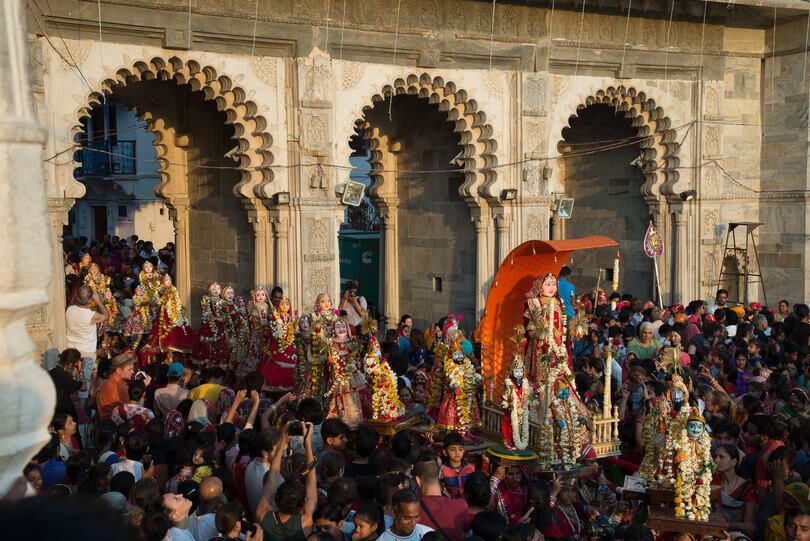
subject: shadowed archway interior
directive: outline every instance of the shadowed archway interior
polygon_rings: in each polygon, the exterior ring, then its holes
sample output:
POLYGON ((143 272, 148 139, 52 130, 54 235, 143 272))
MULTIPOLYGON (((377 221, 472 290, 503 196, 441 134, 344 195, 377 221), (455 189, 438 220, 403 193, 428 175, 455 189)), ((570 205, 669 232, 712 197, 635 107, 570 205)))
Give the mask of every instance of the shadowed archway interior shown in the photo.
MULTIPOLYGON (((654 276, 651 260, 644 254, 642 245, 649 219, 649 207, 640 194, 645 179, 637 165, 641 147, 632 141, 638 138, 638 130, 626 116, 608 104, 595 103, 579 110, 577 116, 571 118, 569 126, 562 131, 563 139, 558 148, 563 157, 561 161, 566 196, 576 199, 572 216, 563 223, 564 238, 579 238, 594 234, 603 234, 619 242, 621 261, 619 290, 644 298, 651 298, 654 276), (632 144, 597 152, 591 152, 608 144, 614 145, 620 139, 632 144)), ((576 252, 571 265, 573 282, 578 292, 591 291, 596 285, 598 268, 608 269, 600 287, 609 293, 616 248, 576 252)))
POLYGON ((386 248, 382 232, 383 266, 390 260, 396 261, 399 305, 411 311, 415 326, 423 329, 437 318, 435 314, 462 313, 468 321, 473 321, 476 307, 476 234, 471 220, 469 207, 459 191, 466 179, 462 173, 453 171, 460 168, 457 159, 462 150, 460 135, 448 119, 448 113, 426 99, 413 95, 399 95, 394 97, 389 121, 389 100, 378 101, 362 117, 367 130, 373 130, 377 139, 397 144, 395 185, 374 197, 381 206, 392 205, 391 211, 396 213, 396 246, 386 248), (406 173, 421 170, 445 170, 451 172, 433 173, 406 173))

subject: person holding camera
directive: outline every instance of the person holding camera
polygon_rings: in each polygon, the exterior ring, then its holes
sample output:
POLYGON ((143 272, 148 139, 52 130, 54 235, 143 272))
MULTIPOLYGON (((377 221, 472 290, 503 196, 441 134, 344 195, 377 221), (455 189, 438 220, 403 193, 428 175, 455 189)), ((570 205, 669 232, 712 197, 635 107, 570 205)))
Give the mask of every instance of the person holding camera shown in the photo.
POLYGON ((126 353, 121 353, 112 359, 110 364, 111 370, 111 374, 98 391, 97 396, 98 411, 100 420, 110 419, 114 409, 123 404, 129 402, 129 386, 134 374, 134 366, 135 360, 126 353))
POLYGON ((348 324, 356 329, 361 323, 363 319, 362 314, 368 307, 366 299, 362 296, 358 296, 358 287, 357 283, 353 281, 348 281, 339 306, 339 311, 345 311, 348 324))
POLYGON ((228 502, 220 506, 215 515, 215 522, 218 533, 215 537, 210 539, 210 541, 240 541, 240 535, 244 534, 244 541, 263 541, 263 531, 259 524, 252 524, 248 521, 244 519, 244 511, 240 502, 235 501, 233 502, 228 502))
POLYGON ((56 389, 56 400, 55 413, 63 413, 69 415, 74 419, 78 418, 75 406, 71 398, 73 393, 86 390, 87 386, 83 371, 81 369, 82 357, 80 352, 74 348, 68 348, 60 353, 57 366, 50 370, 49 373, 56 389))
POLYGON ((314 522, 313 516, 317 500, 317 484, 315 466, 317 462, 314 457, 311 441, 313 430, 313 424, 295 420, 287 423, 284 428, 281 443, 276 447, 267 481, 264 486, 255 515, 256 520, 260 522, 266 541, 304 541, 313 530, 314 522), (280 473, 282 457, 285 453, 293 433, 299 429, 303 432, 306 455, 304 467, 300 476, 305 478, 304 484, 297 477, 286 480, 279 487, 277 484, 280 473), (273 510, 274 499, 278 510, 273 510))

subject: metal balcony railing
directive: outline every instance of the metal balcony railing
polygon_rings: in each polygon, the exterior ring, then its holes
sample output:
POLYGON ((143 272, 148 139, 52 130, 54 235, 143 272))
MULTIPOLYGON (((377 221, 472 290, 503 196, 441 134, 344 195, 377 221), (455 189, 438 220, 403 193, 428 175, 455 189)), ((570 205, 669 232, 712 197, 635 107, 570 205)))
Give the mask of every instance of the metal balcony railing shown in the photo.
POLYGON ((135 174, 135 141, 114 141, 106 140, 88 142, 77 152, 76 161, 81 162, 81 167, 76 170, 76 176, 96 175, 135 174))

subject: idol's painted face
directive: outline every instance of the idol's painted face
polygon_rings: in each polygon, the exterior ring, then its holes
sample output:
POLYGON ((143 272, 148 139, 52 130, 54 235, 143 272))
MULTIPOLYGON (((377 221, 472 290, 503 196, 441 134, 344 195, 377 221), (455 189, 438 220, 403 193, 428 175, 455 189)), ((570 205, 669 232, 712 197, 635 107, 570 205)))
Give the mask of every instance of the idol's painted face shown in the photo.
POLYGON ((696 440, 700 437, 704 430, 704 424, 701 422, 696 420, 692 420, 687 423, 687 433, 691 439, 696 440))
POLYGON ((289 314, 291 309, 290 303, 288 300, 284 299, 279 302, 279 311, 284 314, 289 314))
POLYGON ((346 323, 341 320, 335 321, 334 329, 335 335, 339 337, 343 337, 347 336, 348 332, 348 327, 346 323))
POLYGON ((321 297, 318 302, 318 306, 320 310, 328 310, 332 309, 332 306, 331 299, 328 295, 324 295, 326 296, 321 297))
POLYGON ((304 332, 309 332, 310 328, 309 318, 305 317, 301 317, 298 325, 300 330, 304 332))
POLYGON ((141 296, 143 293, 141 286, 136 286, 134 293, 137 296, 141 296))
POLYGON ((218 297, 222 294, 221 286, 217 283, 213 284, 209 287, 208 292, 209 296, 214 297, 218 297))
POLYGON ((151 262, 148 261, 143 263, 143 271, 148 274, 152 273, 154 269, 154 268, 151 262))
POLYGON ((452 354, 452 358, 456 363, 460 363, 463 361, 464 355, 462 351, 454 351, 452 354))
POLYGON ((523 368, 521 367, 515 367, 517 368, 513 369, 512 373, 515 379, 519 380, 523 378, 524 372, 523 368))
POLYGON ((101 273, 99 265, 93 264, 89 266, 89 273, 95 275, 99 274, 101 273))
POLYGON ((171 286, 172 284, 172 280, 170 276, 169 275, 165 275, 163 278, 162 282, 164 286, 171 286))
POLYGON ((266 302, 267 300, 267 295, 265 291, 264 290, 260 290, 255 293, 256 302, 266 302))
POLYGON ((569 387, 565 386, 558 391, 558 396, 560 399, 564 399, 568 398, 570 391, 569 387))
POLYGON ((87 266, 91 263, 92 259, 90 255, 86 253, 82 255, 81 260, 81 264, 85 266, 87 266))
POLYGON ((556 295, 557 289, 557 283, 554 278, 548 277, 543 283, 541 288, 541 292, 542 296, 547 297, 552 297, 556 295))
POLYGON ((684 396, 684 392, 678 389, 674 389, 671 394, 673 402, 683 402, 684 396))
POLYGON ((113 298, 113 294, 112 294, 111 290, 107 289, 104 294, 105 299, 109 300, 113 298))
POLYGON ((233 290, 232 289, 228 289, 224 294, 224 298, 228 301, 233 301, 235 295, 233 290))

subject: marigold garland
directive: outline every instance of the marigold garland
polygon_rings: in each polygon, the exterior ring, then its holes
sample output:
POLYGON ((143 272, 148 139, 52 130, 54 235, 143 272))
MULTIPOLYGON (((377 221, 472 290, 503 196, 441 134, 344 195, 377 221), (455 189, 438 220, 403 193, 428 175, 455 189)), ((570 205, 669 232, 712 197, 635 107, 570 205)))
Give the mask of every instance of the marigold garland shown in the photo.
POLYGON ((369 349, 364 360, 364 371, 369 382, 373 388, 372 398, 373 418, 389 420, 402 416, 405 412, 405 408, 398 395, 396 377, 387 361, 381 357, 378 345, 373 337, 369 345, 369 349))

